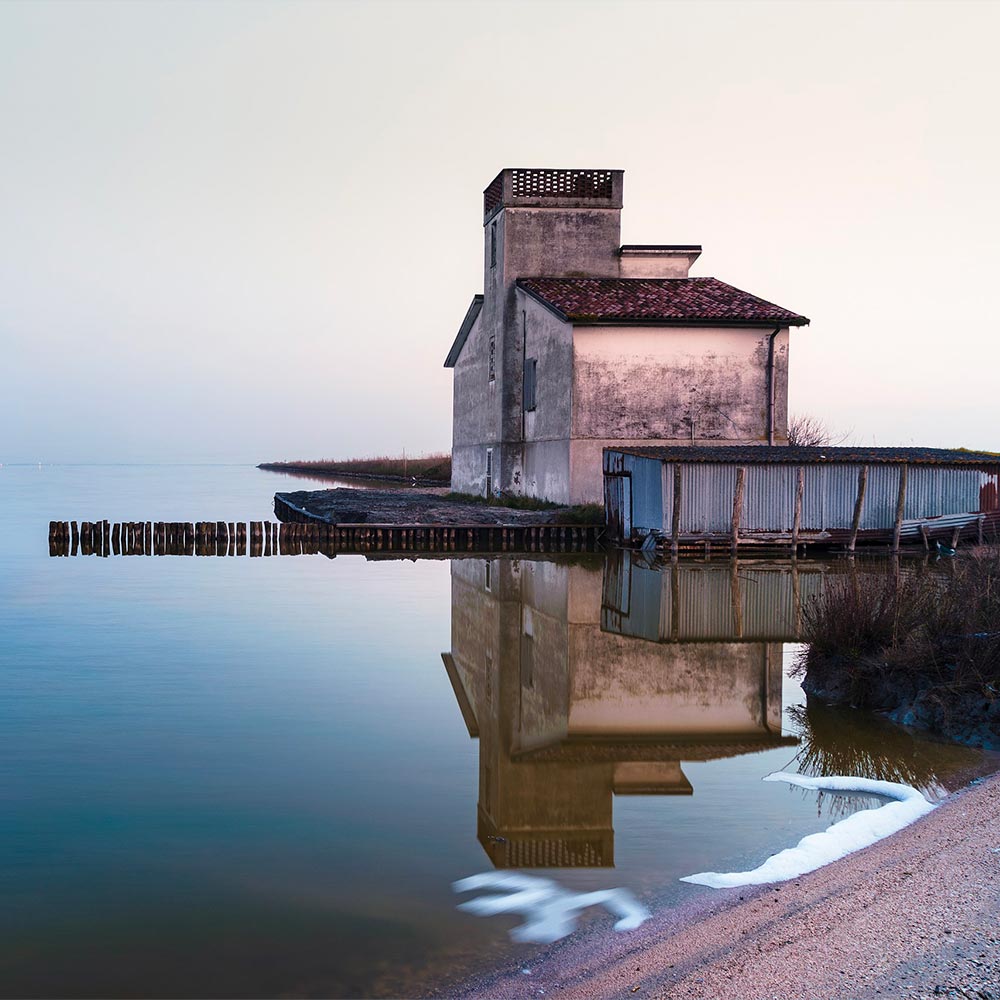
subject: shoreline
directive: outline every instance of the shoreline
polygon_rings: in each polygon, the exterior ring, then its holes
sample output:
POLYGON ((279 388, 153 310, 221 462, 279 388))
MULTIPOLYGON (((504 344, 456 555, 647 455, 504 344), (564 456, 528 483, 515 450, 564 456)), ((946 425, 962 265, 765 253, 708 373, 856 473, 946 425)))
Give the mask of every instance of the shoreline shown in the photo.
POLYGON ((319 469, 309 466, 291 463, 261 463, 256 466, 259 470, 301 475, 318 480, 357 480, 409 486, 414 485, 424 488, 450 490, 450 479, 446 480, 433 477, 372 473, 360 471, 342 471, 331 468, 323 468, 319 469))
POLYGON ((532 960, 530 976, 522 972, 522 962, 442 989, 433 996, 520 1000, 528 995, 586 999, 621 997, 693 998, 697 1000, 815 1000, 844 997, 872 1000, 878 996, 914 1000, 937 995, 1000 1000, 1000 775, 994 774, 949 796, 932 812, 884 840, 792 881, 761 886, 700 893, 687 904, 659 913, 636 931, 616 935, 604 917, 593 929, 553 945, 532 960))

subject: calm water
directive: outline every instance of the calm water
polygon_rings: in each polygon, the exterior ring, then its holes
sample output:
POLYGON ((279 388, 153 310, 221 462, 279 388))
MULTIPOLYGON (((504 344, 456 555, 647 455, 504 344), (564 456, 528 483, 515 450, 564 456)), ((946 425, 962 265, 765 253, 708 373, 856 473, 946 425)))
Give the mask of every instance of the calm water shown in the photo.
MULTIPOLYGON (((516 917, 479 918, 457 911, 452 881, 500 866, 547 874, 569 888, 626 887, 651 907, 669 906, 707 890, 676 882, 694 871, 744 869, 867 802, 806 793, 758 780, 772 770, 859 767, 874 776, 903 777, 936 794, 992 762, 977 752, 945 747, 841 714, 801 711, 801 690, 786 675, 798 604, 838 568, 816 563, 793 578, 785 564, 691 564, 674 575, 620 559, 366 561, 362 556, 48 558, 48 520, 243 520, 268 518, 274 490, 302 488, 302 481, 245 467, 6 467, 0 468, 0 884, 6 904, 0 916, 0 991, 7 996, 310 996, 415 995, 433 981, 497 962, 530 961, 535 946, 513 946, 506 936, 516 917)), ((585 924, 609 924, 599 912, 585 924)))

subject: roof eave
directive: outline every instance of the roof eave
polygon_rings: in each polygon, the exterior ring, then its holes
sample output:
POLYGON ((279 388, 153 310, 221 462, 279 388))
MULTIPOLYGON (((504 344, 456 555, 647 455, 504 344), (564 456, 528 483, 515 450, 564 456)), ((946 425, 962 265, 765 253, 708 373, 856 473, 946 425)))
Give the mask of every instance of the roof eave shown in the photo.
POLYGON ((450 350, 444 362, 444 368, 454 368, 459 358, 466 341, 480 313, 484 298, 482 294, 475 294, 450 350))
MULTIPOLYGON (((741 327, 773 330, 775 327, 808 326, 811 321, 805 317, 783 318, 768 318, 751 320, 735 319, 687 318, 636 318, 568 316, 559 312, 560 316, 574 325, 603 326, 624 326, 721 327, 732 328, 741 327)), ((548 305, 555 312, 555 307, 548 305)))

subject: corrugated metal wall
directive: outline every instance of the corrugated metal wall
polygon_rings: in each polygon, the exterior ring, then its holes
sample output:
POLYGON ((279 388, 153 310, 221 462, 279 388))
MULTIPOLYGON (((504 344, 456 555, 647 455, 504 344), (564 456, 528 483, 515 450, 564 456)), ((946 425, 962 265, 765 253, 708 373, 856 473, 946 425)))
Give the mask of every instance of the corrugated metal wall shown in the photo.
MULTIPOLYGON (((910 521, 954 515, 975 515, 981 508, 981 490, 987 482, 1000 487, 1000 471, 987 473, 980 470, 947 466, 909 466, 903 519, 910 521)), ((732 464, 696 462, 681 465, 681 504, 680 531, 682 535, 725 534, 730 530, 738 466, 732 464)), ((674 464, 660 459, 608 451, 605 460, 606 474, 631 477, 631 522, 634 532, 655 530, 670 534, 673 506, 674 464)), ((804 532, 849 531, 853 522, 861 464, 828 464, 802 465, 804 486, 800 529, 804 532)), ((747 464, 739 533, 791 533, 793 526, 798 466, 786 464, 747 464)), ((900 486, 901 466, 897 464, 870 464, 859 530, 893 530, 900 486)))

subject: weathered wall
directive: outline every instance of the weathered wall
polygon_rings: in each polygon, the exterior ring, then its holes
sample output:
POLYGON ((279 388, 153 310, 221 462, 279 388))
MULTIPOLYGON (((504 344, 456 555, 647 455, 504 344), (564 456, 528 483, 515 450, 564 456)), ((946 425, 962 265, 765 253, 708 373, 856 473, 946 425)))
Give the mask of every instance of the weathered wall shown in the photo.
POLYGON ((677 253, 629 251, 623 251, 620 255, 620 263, 619 276, 625 278, 683 278, 689 276, 690 267, 700 254, 699 252, 677 253))
POLYGON ((525 495, 541 497, 558 502, 570 502, 570 439, 573 371, 573 326, 561 320, 523 292, 517 291, 517 302, 522 318, 526 358, 536 360, 536 409, 523 413, 524 433, 523 466, 519 483, 515 483, 525 495))
POLYGON ((524 336, 524 309, 514 283, 518 277, 536 275, 565 276, 575 274, 614 276, 619 272, 618 249, 620 242, 620 208, 586 207, 574 208, 503 208, 484 228, 484 303, 481 320, 485 330, 496 329, 501 388, 502 421, 501 488, 516 495, 524 492, 522 436, 524 336), (491 265, 491 228, 496 224, 497 264, 491 265))
MULTIPOLYGON (((489 333, 484 329, 481 313, 470 333, 454 369, 453 398, 452 487, 454 491, 485 495, 486 447, 493 446, 495 450, 495 462, 499 455, 500 421, 500 394, 499 381, 490 382, 488 374, 489 333)), ((499 378, 499 354, 497 354, 496 369, 499 378)))
MULTIPOLYGON (((718 443, 767 442, 768 385, 767 376, 769 330, 740 328, 577 326, 574 330, 575 366, 574 379, 573 438, 620 440, 704 441, 718 443)), ((784 395, 788 353, 788 328, 780 332, 775 341, 776 402, 784 395)), ((776 412, 776 436, 780 444, 786 439, 786 419, 779 419, 785 409, 779 405, 776 412)))
MULTIPOLYGON (((570 491, 571 502, 598 502, 603 498, 602 453, 603 447, 649 445, 767 443, 768 401, 767 367, 769 330, 740 328, 578 327, 574 327, 574 369, 570 491)), ((775 337, 775 444, 787 443, 788 328, 775 337)))

